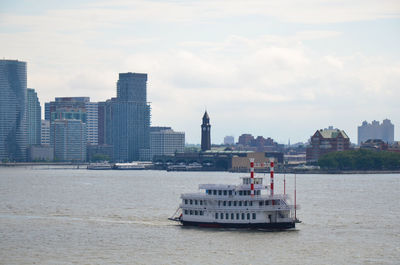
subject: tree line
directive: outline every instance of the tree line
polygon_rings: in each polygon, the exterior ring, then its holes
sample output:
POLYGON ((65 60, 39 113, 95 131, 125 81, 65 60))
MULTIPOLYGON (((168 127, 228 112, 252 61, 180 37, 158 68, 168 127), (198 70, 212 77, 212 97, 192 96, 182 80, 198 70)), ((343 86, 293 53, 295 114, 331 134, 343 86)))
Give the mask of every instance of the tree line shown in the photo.
POLYGON ((339 152, 335 152, 326 154, 319 159, 318 163, 321 169, 349 170, 396 170, 400 169, 400 153, 395 152, 383 151, 377 151, 362 149, 356 150, 351 150, 339 152))

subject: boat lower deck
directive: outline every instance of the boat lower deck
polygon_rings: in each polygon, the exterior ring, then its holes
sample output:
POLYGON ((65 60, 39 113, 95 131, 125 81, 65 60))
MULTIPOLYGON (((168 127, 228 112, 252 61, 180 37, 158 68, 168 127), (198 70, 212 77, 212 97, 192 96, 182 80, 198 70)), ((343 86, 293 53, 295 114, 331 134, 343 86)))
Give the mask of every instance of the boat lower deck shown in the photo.
POLYGON ((221 228, 237 228, 258 229, 277 230, 281 230, 295 228, 295 222, 287 222, 265 223, 232 223, 202 222, 186 221, 182 220, 179 222, 181 222, 183 226, 196 226, 200 227, 221 228))

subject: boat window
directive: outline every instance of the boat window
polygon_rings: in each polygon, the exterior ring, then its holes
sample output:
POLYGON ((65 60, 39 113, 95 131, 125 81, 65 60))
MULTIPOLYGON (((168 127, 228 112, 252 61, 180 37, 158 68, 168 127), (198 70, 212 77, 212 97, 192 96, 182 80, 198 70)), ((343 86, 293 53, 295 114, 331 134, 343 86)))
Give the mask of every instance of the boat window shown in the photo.
POLYGON ((252 213, 252 219, 256 219, 256 213, 252 213))
POLYGON ((213 195, 216 195, 217 194, 215 189, 214 191, 213 189, 213 195))
POLYGON ((227 213, 226 212, 225 219, 229 219, 229 214, 227 213))
POLYGON ((218 206, 220 206, 220 201, 218 201, 218 206))
POLYGON ((229 196, 233 195, 232 194, 232 190, 229 190, 229 196))
POLYGON ((265 203, 265 205, 269 205, 269 200, 266 200, 265 203))
POLYGON ((251 193, 251 191, 249 189, 247 192, 247 195, 250 195, 251 193))
POLYGON ((218 195, 222 195, 222 190, 218 190, 218 195))
POLYGON ((203 215, 203 211, 199 211, 199 213, 202 217, 203 215))
POLYGON ((257 190, 257 195, 261 195, 261 190, 257 190))
POLYGON ((194 214, 193 213, 192 209, 191 211, 190 209, 190 215, 194 214))
POLYGON ((242 196, 243 195, 242 191, 239 191, 239 196, 242 196))
POLYGON ((244 206, 247 206, 247 201, 244 201, 244 206))
POLYGON ((234 213, 231 213, 231 218, 233 221, 234 217, 234 213))
POLYGON ((188 214, 188 210, 186 210, 183 212, 187 215, 188 214))
POLYGON ((242 201, 239 201, 239 206, 242 206, 242 201))
POLYGON ((239 220, 240 218, 240 214, 238 213, 236 213, 236 219, 239 220))
POLYGON ((215 213, 215 219, 218 219, 218 213, 215 213))
POLYGON ((228 204, 228 206, 231 206, 231 203, 233 202, 229 201, 228 204))
POLYGON ((263 201, 259 201, 259 206, 263 206, 264 202, 263 201))
POLYGON ((193 203, 192 199, 191 201, 190 199, 190 205, 194 204, 193 203))
POLYGON ((280 205, 280 200, 275 200, 275 204, 278 205, 280 205))
POLYGON ((199 201, 200 205, 203 205, 203 201, 201 200, 199 201))
POLYGON ((198 215, 198 211, 196 209, 194 212, 195 215, 198 215))
POLYGON ((226 206, 226 201, 223 201, 223 206, 226 206))
POLYGON ((253 202, 251 200, 249 203, 249 206, 253 206, 253 202))
POLYGON ((227 190, 222 191, 224 192, 224 196, 228 195, 227 194, 227 190))
POLYGON ((220 213, 220 219, 224 219, 224 217, 223 213, 220 213))
POLYGON ((241 215, 243 221, 245 218, 245 214, 243 213, 241 215))
POLYGON ((188 200, 186 198, 184 201, 185 204, 188 204, 188 200))
POLYGON ((198 203, 198 201, 197 200, 194 201, 195 203, 196 206, 198 203))
POLYGON ((247 213, 247 218, 249 221, 250 217, 250 213, 247 213))
POLYGON ((233 204, 235 206, 237 206, 237 201, 234 201, 233 204))

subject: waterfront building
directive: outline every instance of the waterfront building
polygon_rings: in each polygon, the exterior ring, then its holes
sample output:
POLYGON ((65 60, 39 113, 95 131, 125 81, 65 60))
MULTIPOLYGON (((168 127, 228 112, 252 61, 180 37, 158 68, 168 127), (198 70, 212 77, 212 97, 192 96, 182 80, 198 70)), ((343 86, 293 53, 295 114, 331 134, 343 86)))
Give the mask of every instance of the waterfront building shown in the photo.
POLYGON ((77 161, 82 162, 86 160, 86 124, 82 120, 76 119, 56 119, 51 122, 51 145, 54 149, 54 159, 57 161, 77 161))
POLYGON ((234 137, 232 136, 225 136, 224 139, 224 145, 234 145, 234 137))
POLYGON ((96 102, 92 102, 88 101, 84 103, 86 104, 85 105, 87 117, 86 127, 87 133, 87 144, 90 145, 97 145, 98 143, 98 103, 96 102))
POLYGON ((98 128, 97 126, 98 132, 97 131, 98 137, 98 143, 99 145, 103 145, 106 144, 106 132, 105 130, 107 125, 106 124, 106 102, 98 102, 98 128))
POLYGON ((360 145, 370 139, 379 139, 387 143, 392 144, 394 141, 394 126, 389 119, 384 119, 381 125, 380 122, 375 120, 370 123, 366 121, 363 122, 361 126, 358 126, 358 145, 360 145))
POLYGON ((204 151, 211 150, 211 136, 210 132, 211 128, 209 115, 208 114, 206 110, 205 112, 202 119, 201 130, 202 134, 201 135, 201 150, 204 151))
POLYGON ((41 143, 41 108, 40 103, 38 99, 37 94, 34 89, 28 88, 27 91, 27 128, 28 142, 28 146, 33 145, 40 145, 41 143))
POLYGON ((151 157, 150 160, 156 155, 172 155, 176 153, 183 153, 185 146, 185 132, 176 132, 170 129, 166 129, 168 130, 163 130, 150 132, 150 153, 151 157))
POLYGON ((86 142, 90 145, 98 145, 98 102, 90 102, 90 97, 57 97, 54 102, 50 102, 45 104, 45 117, 52 121, 56 119, 76 119, 81 121, 86 124, 86 133, 87 137, 86 142))
POLYGON ((41 145, 50 145, 50 120, 41 120, 41 145))
POLYGON ((54 101, 49 103, 50 117, 50 143, 54 150, 54 159, 58 161, 85 161, 86 157, 87 131, 86 127, 87 121, 87 117, 86 106, 89 101, 89 97, 57 97, 54 101), (85 137, 83 142, 81 137, 85 137))
POLYGON ((146 150, 149 154, 149 139, 150 117, 150 106, 147 102, 147 74, 135 73, 119 73, 119 79, 117 83, 117 98, 106 101, 106 123, 108 128, 106 131, 107 144, 113 144, 113 154, 114 160, 120 162, 130 162, 140 159, 140 150, 146 150))
POLYGON ((316 162, 323 155, 331 152, 348 150, 350 147, 350 140, 346 133, 343 130, 335 129, 331 126, 329 128, 317 130, 311 138, 310 145, 306 150, 306 162, 316 162))
POLYGON ((25 161, 27 157, 27 134, 26 111, 27 76, 26 62, 15 60, 5 60, 3 58, 0 62, 0 160, 25 161))

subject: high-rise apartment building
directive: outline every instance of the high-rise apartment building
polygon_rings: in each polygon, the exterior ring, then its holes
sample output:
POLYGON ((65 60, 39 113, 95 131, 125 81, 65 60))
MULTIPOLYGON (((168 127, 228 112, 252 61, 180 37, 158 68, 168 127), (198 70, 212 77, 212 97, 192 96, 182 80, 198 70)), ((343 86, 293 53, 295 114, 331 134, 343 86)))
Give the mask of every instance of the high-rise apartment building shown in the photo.
POLYGON ((51 120, 60 119, 77 119, 82 121, 86 126, 87 144, 92 145, 98 145, 98 102, 90 102, 90 97, 57 97, 54 102, 45 103, 45 119, 51 120))
POLYGON ((26 109, 27 77, 26 62, 15 60, 4 60, 0 60, 0 160, 22 161, 26 160, 27 138, 26 109))
POLYGON ((381 125, 380 122, 375 120, 370 123, 366 121, 363 122, 361 126, 358 126, 358 145, 361 145, 362 142, 365 142, 370 139, 379 139, 387 143, 392 144, 394 141, 394 126, 389 119, 384 119, 381 125))
POLYGON ((185 145, 185 132, 176 132, 170 129, 165 130, 155 131, 150 133, 150 148, 151 160, 154 155, 172 155, 175 153, 183 153, 185 145))
POLYGON ((57 161, 86 161, 86 124, 80 120, 76 119, 57 119, 52 121, 51 128, 51 144, 54 149, 54 159, 57 161))
POLYGON ((50 143, 54 150, 54 159, 60 161, 85 161, 86 157, 87 133, 86 128, 87 120, 86 103, 90 101, 88 97, 58 97, 48 105, 50 120, 50 143), (81 137, 84 137, 83 142, 81 137))
POLYGON ((114 155, 114 161, 129 162, 139 159, 140 149, 149 150, 150 105, 147 102, 146 94, 147 92, 147 74, 133 73, 120 73, 117 85, 117 98, 106 101, 106 129, 105 131, 107 144, 113 145, 114 155))
POLYGON ((97 145, 98 143, 98 103, 96 102, 92 102, 88 101, 85 105, 86 108, 87 118, 86 128, 87 132, 87 144, 92 145, 97 145))
POLYGON ((41 145, 50 145, 50 120, 42 120, 41 123, 41 145))
POLYGON ((37 94, 34 89, 28 88, 27 91, 27 128, 28 142, 28 146, 33 145, 40 145, 41 143, 41 109, 40 102, 39 102, 37 94))

